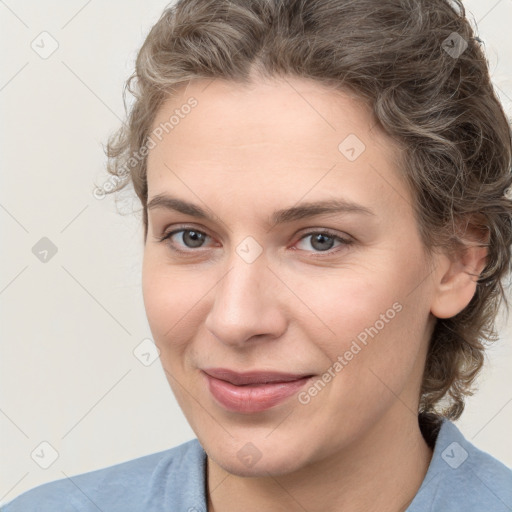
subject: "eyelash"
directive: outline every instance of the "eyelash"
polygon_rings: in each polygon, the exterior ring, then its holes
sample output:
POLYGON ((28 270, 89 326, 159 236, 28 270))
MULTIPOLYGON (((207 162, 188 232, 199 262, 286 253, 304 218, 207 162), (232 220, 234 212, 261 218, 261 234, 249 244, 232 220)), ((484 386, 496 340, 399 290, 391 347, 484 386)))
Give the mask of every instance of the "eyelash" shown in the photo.
MULTIPOLYGON (((310 236, 320 234, 325 235, 342 243, 337 249, 331 249, 324 251, 319 251, 313 252, 314 256, 312 257, 324 257, 331 256, 343 249, 345 247, 353 244, 353 240, 347 239, 340 236, 327 229, 323 229, 315 231, 310 231, 301 236, 297 242, 299 242, 310 236)), ((209 235, 191 226, 183 226, 178 229, 173 230, 160 237, 157 237, 158 241, 166 244, 173 251, 180 254, 189 255, 201 249, 195 250, 190 248, 187 250, 177 249, 172 242, 171 244, 170 238, 175 234, 189 231, 193 231, 209 238, 209 235)))

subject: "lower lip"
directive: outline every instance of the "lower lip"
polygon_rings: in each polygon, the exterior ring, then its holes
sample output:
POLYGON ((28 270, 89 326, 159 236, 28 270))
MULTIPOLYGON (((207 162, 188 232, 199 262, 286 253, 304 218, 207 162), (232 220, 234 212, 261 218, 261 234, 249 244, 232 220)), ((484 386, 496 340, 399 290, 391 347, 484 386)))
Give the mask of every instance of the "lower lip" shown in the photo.
POLYGON ((204 374, 207 380, 210 392, 219 404, 228 410, 241 413, 252 413, 261 412, 277 405, 296 393, 306 384, 310 377, 306 377, 294 381, 238 386, 222 380, 213 377, 207 374, 204 374))

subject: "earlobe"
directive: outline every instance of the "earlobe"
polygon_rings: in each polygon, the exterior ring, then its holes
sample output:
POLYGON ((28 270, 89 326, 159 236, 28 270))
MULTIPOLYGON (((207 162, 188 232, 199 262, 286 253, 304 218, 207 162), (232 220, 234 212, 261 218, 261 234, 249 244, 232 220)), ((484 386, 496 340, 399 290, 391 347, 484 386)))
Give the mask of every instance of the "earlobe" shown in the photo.
POLYGON ((461 312, 469 303, 475 294, 477 285, 477 281, 486 264, 488 250, 486 246, 478 245, 473 246, 467 246, 459 251, 456 256, 443 255, 439 261, 439 270, 438 279, 435 284, 435 294, 432 302, 431 309, 432 314, 438 318, 450 318, 461 312))

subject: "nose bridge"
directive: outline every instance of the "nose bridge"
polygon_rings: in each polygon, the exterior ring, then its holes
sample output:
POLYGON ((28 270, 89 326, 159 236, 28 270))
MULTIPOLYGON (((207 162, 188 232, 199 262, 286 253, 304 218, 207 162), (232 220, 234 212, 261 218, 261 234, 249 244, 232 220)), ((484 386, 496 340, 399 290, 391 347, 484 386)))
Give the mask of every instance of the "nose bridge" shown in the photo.
POLYGON ((219 339, 223 342, 233 344, 240 344, 256 335, 263 335, 276 336, 285 323, 278 304, 278 298, 269 285, 269 279, 276 279, 267 267, 267 262, 263 253, 254 259, 245 257, 251 250, 239 254, 240 248, 247 250, 247 246, 240 244, 230 257, 227 272, 215 288, 213 305, 206 319, 206 327, 219 339))
POLYGON ((234 255, 230 261, 230 271, 220 283, 219 292, 219 298, 224 301, 224 305, 236 309, 246 308, 258 309, 262 301, 262 283, 265 279, 264 274, 267 269, 264 260, 248 264, 248 263, 240 259, 238 255, 234 255))

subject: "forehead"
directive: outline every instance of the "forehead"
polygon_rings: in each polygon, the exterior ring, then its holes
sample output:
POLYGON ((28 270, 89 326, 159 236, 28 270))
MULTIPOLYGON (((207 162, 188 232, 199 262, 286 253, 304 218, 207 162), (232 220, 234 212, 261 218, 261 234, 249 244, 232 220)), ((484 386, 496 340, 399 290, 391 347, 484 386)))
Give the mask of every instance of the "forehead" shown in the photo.
POLYGON ((213 144, 237 147, 260 144, 277 147, 281 150, 303 148, 308 149, 319 148, 310 154, 318 153, 327 148, 338 152, 338 143, 347 135, 352 133, 373 143, 384 143, 384 148, 389 146, 388 141, 380 140, 386 137, 376 124, 368 105, 353 93, 337 91, 312 80, 288 77, 279 79, 257 81, 248 85, 217 79, 212 81, 197 80, 183 86, 162 105, 153 123, 153 129, 164 128, 164 136, 171 130, 175 143, 202 143, 200 148, 213 144), (187 105, 193 97, 196 104, 191 110, 187 105), (172 128, 165 125, 175 113, 172 128), (325 143, 322 147, 318 146, 320 138, 325 143), (193 134, 188 128, 193 124, 193 134))
POLYGON ((354 94, 333 90, 311 80, 288 77, 271 81, 260 81, 247 86, 221 80, 197 80, 180 89, 162 105, 153 123, 152 132, 159 130, 161 140, 153 137, 156 144, 148 154, 148 197, 158 194, 178 185, 179 178, 186 178, 187 184, 196 189, 207 187, 253 198, 259 193, 267 194, 265 187, 280 187, 282 195, 297 200, 307 192, 311 201, 319 198, 314 196, 337 190, 352 195, 351 200, 361 200, 358 196, 372 189, 376 197, 388 197, 399 190, 399 195, 408 195, 397 171, 399 150, 397 144, 376 125, 370 108, 354 94))

